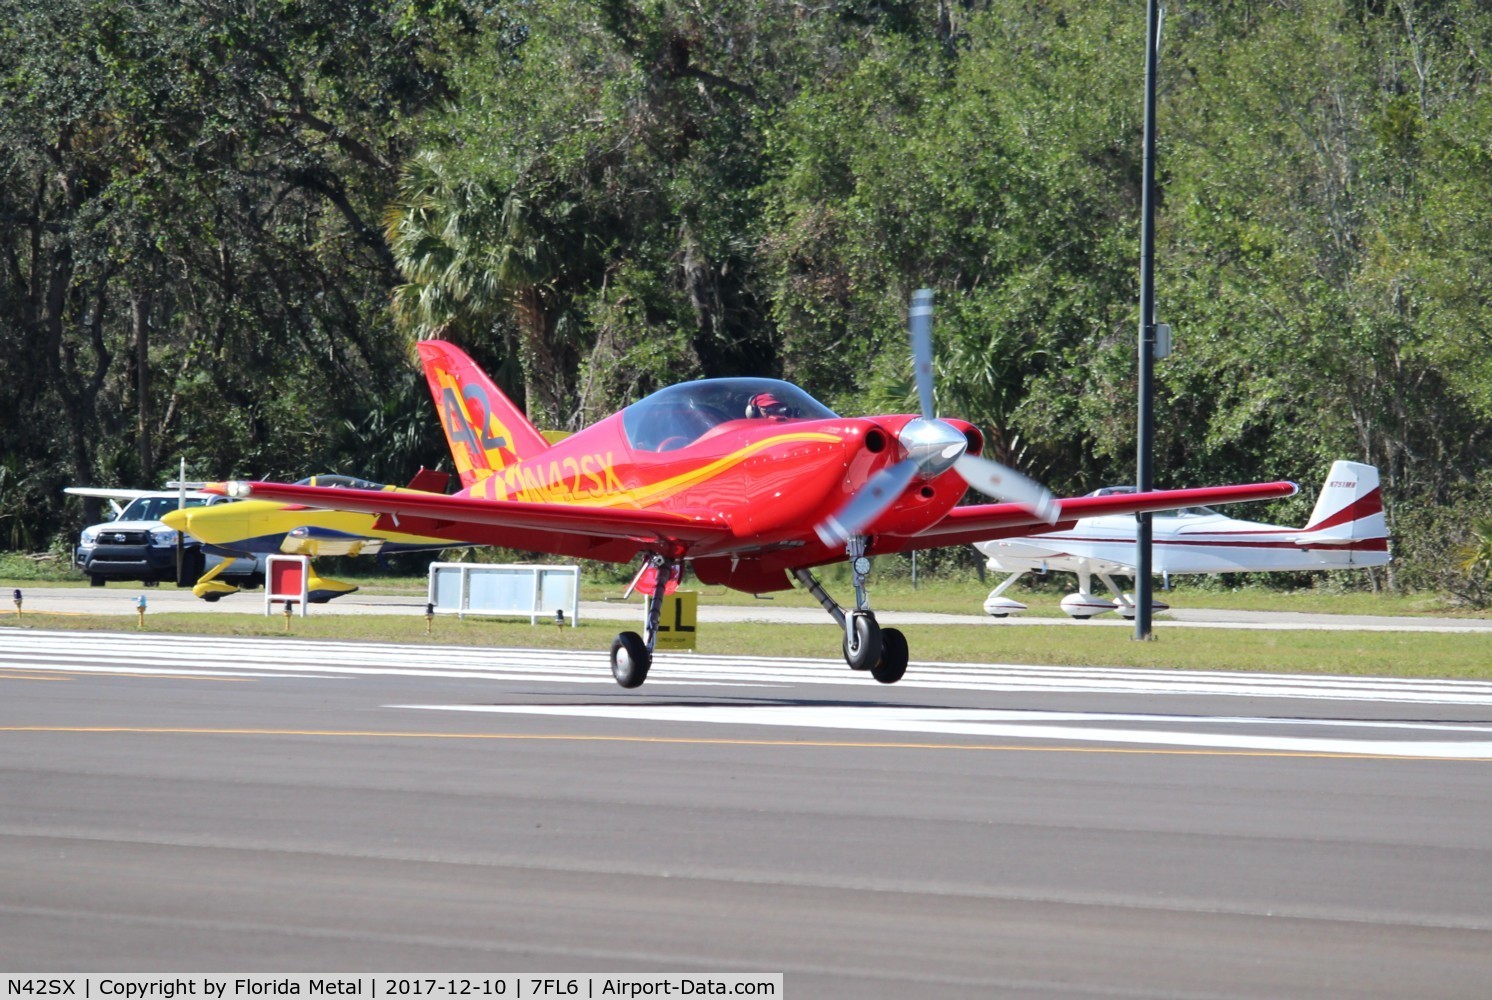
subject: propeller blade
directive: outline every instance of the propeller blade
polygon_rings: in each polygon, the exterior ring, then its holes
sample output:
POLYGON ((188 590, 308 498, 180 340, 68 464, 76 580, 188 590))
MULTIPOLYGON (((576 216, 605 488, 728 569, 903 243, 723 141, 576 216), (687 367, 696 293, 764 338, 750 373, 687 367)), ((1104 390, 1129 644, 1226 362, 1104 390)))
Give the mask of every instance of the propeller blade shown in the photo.
POLYGON ((1045 487, 1001 464, 979 456, 966 454, 957 459, 954 468, 970 485, 984 493, 1019 504, 1047 523, 1055 523, 1061 510, 1055 498, 1045 487))
POLYGON ((911 481, 917 470, 917 461, 905 459, 876 474, 836 512, 815 528, 816 532, 826 545, 834 546, 844 544, 850 536, 859 534, 893 503, 911 481))
POLYGON ((914 362, 914 370, 923 418, 930 420, 934 419, 932 316, 933 291, 929 289, 921 289, 913 293, 909 316, 909 326, 914 362))

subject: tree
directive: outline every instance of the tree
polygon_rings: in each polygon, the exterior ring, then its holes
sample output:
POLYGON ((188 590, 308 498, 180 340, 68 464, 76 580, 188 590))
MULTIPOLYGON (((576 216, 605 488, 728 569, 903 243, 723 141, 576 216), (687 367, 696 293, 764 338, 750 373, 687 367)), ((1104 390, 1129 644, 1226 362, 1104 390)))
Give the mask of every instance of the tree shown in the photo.
POLYGON ((1121 90, 1127 65, 1113 54, 1143 26, 1126 23, 1111 6, 1058 2, 1034 7, 1001 6, 965 20, 955 46, 937 36, 877 38, 852 71, 801 93, 774 130, 773 229, 768 241, 779 327, 791 333, 783 349, 790 375, 833 388, 830 397, 847 405, 913 405, 903 335, 908 295, 922 284, 937 289, 940 405, 980 423, 990 435, 991 455, 1027 468, 1058 486, 1083 479, 1120 449, 1119 435, 1102 433, 1122 415, 1105 362, 1132 341, 1134 285, 1132 265, 1139 230, 1126 224, 1138 211, 1138 105, 1121 90))
MULTIPOLYGON (((0 63, 9 68, 0 90, 0 252, 5 278, 0 290, 0 403, 34 432, 6 447, 24 465, 45 469, 51 497, 68 481, 150 485, 185 456, 199 475, 219 476, 242 470, 290 474, 339 459, 326 421, 363 410, 403 356, 383 310, 397 273, 376 221, 404 154, 409 115, 445 94, 443 78, 429 65, 437 7, 458 32, 455 5, 412 2, 240 5, 204 0, 177 5, 140 5, 118 0, 64 0, 42 5, 0 0, 0 63)), ((57 499, 26 516, 55 524, 57 499)))
POLYGON ((562 426, 574 426, 645 390, 689 374, 722 375, 775 368, 777 346, 755 256, 761 237, 765 133, 807 69, 839 56, 839 35, 865 31, 865 18, 773 0, 711 8, 697 4, 549 1, 524 6, 520 33, 500 34, 453 69, 463 100, 429 130, 422 157, 407 169, 406 199, 386 222, 400 247, 408 285, 398 296, 415 335, 429 336, 449 318, 452 330, 487 339, 505 356, 520 344, 531 411, 562 426), (456 186, 428 185, 442 174, 456 180, 456 186), (430 323, 418 317, 420 302, 431 305, 430 323), (518 344, 501 342, 519 330, 518 344))

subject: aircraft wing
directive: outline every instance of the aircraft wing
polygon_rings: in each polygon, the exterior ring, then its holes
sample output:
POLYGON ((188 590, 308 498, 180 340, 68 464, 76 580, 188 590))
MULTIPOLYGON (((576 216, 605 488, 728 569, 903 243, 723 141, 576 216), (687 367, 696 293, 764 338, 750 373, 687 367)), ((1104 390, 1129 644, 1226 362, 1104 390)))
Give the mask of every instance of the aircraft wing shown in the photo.
POLYGON ((212 488, 231 496, 256 498, 334 510, 359 511, 383 516, 379 528, 386 524, 401 531, 483 545, 499 545, 521 549, 551 549, 563 554, 580 554, 610 541, 635 550, 658 547, 686 550, 699 544, 725 538, 731 533, 727 524, 718 518, 617 507, 482 499, 460 496, 237 481, 212 488), (542 534, 545 545, 536 544, 542 534))
MULTIPOLYGON (((143 497, 154 497, 176 492, 174 485, 171 490, 153 489, 98 488, 88 487, 67 487, 63 489, 66 494, 105 499, 134 500, 143 497)), ((187 497, 202 498, 210 495, 199 490, 190 488, 186 490, 187 497)))
POLYGON ((1056 523, 1048 525, 1019 504, 1007 503, 956 507, 940 522, 914 535, 881 536, 875 550, 883 552, 966 544, 999 538, 1072 528, 1080 518, 1117 514, 1131 514, 1277 498, 1293 495, 1297 490, 1295 483, 1278 482, 1166 490, 1061 499, 1057 501, 1060 511, 1056 523))

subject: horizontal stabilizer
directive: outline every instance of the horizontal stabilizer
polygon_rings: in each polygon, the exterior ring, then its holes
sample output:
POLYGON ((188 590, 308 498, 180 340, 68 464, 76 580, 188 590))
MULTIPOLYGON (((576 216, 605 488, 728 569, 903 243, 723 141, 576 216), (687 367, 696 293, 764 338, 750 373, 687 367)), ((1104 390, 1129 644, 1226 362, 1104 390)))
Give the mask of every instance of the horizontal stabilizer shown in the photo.
POLYGON ((1312 533, 1292 536, 1289 540, 1296 545, 1304 547, 1329 546, 1344 546, 1351 545, 1362 540, 1349 535, 1334 533, 1312 533))

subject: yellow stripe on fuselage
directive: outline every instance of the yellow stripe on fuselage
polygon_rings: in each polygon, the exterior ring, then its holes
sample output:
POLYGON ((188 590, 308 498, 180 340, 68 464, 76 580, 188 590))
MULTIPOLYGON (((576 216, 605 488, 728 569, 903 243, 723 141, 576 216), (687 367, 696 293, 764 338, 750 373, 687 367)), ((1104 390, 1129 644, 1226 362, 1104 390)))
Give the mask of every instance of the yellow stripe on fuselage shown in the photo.
POLYGON ((634 488, 625 487, 615 475, 612 454, 573 456, 551 459, 545 467, 538 461, 516 465, 471 486, 470 495, 474 498, 571 504, 580 506, 644 508, 661 502, 733 468, 763 451, 776 445, 811 442, 837 444, 843 440, 843 436, 819 432, 797 432, 778 435, 755 442, 727 455, 672 477, 634 488), (546 474, 545 480, 540 479, 536 467, 546 474))

